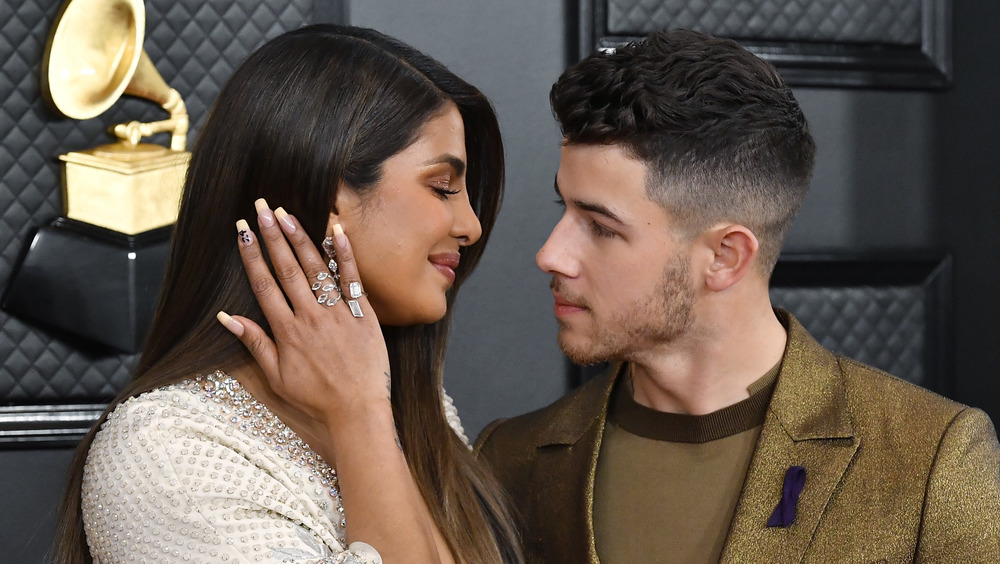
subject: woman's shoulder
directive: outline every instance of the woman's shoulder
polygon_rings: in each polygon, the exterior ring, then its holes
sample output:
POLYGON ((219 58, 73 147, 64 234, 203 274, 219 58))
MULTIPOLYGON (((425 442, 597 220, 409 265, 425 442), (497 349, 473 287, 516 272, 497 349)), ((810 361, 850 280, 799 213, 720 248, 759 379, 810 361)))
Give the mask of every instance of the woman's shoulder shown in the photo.
POLYGON ((331 486, 331 491, 337 491, 336 472, 289 427, 253 396, 234 378, 222 372, 214 372, 150 391, 124 401, 109 415, 92 443, 88 459, 112 456, 122 449, 147 451, 142 456, 165 455, 181 464, 194 460, 201 454, 214 453, 215 457, 224 456, 261 469, 273 475, 299 475, 301 470, 312 476, 311 481, 331 486))
MULTIPOLYGON (((141 533, 152 535, 187 530, 196 545, 219 549, 221 539, 234 539, 246 526, 267 529, 274 535, 273 550, 282 555, 308 540, 332 555, 346 546, 346 529, 336 473, 308 448, 306 444, 234 379, 222 373, 214 373, 146 392, 122 402, 109 416, 90 446, 82 484, 82 508, 88 535, 99 540, 98 554, 127 553, 142 545, 116 537, 122 517, 137 521, 143 516, 156 515, 159 520, 145 519, 141 533)), ((264 544, 244 541, 226 549, 246 556, 264 544)), ((181 549, 168 541, 163 546, 181 549)))
POLYGON ((98 435, 143 433, 160 434, 155 431, 187 429, 194 426, 213 427, 226 419, 226 415, 234 406, 224 406, 222 401, 232 399, 242 389, 236 380, 220 371, 211 374, 197 376, 172 384, 151 390, 129 398, 119 403, 102 424, 98 435))

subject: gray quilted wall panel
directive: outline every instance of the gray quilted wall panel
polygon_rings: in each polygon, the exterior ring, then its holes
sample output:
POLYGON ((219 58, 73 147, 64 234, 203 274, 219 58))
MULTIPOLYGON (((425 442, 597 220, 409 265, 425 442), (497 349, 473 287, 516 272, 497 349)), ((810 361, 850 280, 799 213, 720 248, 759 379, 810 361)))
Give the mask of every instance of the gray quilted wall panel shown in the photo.
POLYGON ((770 292, 772 303, 793 313, 810 333, 824 346, 838 353, 878 368, 917 384, 927 386, 926 361, 926 319, 925 296, 922 286, 845 286, 829 287, 771 288, 770 292))
MULTIPOLYGON (((4 137, 0 147, 0 286, 5 288, 16 262, 34 228, 46 223, 61 212, 58 155, 108 142, 107 128, 112 124, 136 119, 150 121, 165 118, 165 113, 150 102, 124 98, 103 115, 83 122, 58 117, 45 106, 40 91, 40 73, 45 42, 60 3, 53 0, 6 0, 0 6, 0 133, 4 137)), ((146 0, 146 38, 143 46, 165 80, 182 94, 192 120, 189 146, 221 86, 235 68, 256 46, 269 38, 313 21, 326 5, 313 7, 322 0, 146 0)), ((0 310, 0 406, 97 401, 111 397, 127 380, 134 356, 114 354, 28 324, 0 310)))
POLYGON ((609 0, 607 4, 607 28, 610 33, 624 35, 642 35, 665 28, 685 28, 733 38, 750 38, 758 40, 781 40, 856 43, 880 43, 904 46, 921 44, 922 0, 609 0))

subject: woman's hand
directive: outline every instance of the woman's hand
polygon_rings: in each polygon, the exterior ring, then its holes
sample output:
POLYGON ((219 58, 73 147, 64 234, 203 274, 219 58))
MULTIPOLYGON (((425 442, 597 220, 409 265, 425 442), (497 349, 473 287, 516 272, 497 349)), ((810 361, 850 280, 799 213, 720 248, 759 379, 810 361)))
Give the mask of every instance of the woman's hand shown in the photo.
POLYGON ((374 312, 363 293, 351 246, 339 225, 334 226, 334 246, 343 294, 334 287, 333 272, 298 222, 280 208, 272 212, 263 200, 257 200, 258 224, 276 276, 271 275, 260 246, 244 219, 237 223, 240 253, 254 293, 270 325, 273 339, 251 319, 219 313, 219 320, 240 339, 257 361, 271 391, 281 402, 279 416, 299 433, 308 433, 307 443, 336 468, 344 510, 348 516, 347 535, 349 541, 364 541, 377 548, 385 562, 453 563, 446 541, 433 521, 397 439, 389 397, 389 364, 386 346, 374 312))
POLYGON ((258 223, 277 281, 265 262, 262 248, 245 220, 237 222, 240 253, 254 293, 271 328, 273 341, 258 324, 247 318, 219 312, 219 320, 242 341, 260 366, 270 388, 279 398, 318 423, 325 429, 342 428, 345 420, 368 416, 374 410, 391 415, 388 399, 389 365, 386 348, 377 319, 365 295, 360 293, 361 283, 350 244, 339 225, 335 225, 333 241, 343 294, 335 285, 334 273, 296 219, 279 208, 272 213, 265 200, 257 200, 258 223))

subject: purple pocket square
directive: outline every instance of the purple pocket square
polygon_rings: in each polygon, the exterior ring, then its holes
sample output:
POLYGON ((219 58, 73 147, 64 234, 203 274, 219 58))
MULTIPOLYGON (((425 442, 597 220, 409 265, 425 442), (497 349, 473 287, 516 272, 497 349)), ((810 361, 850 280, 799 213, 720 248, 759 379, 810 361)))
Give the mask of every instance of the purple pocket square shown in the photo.
POLYGON ((767 527, 788 527, 795 521, 797 501, 806 481, 806 469, 801 466, 792 466, 785 473, 781 498, 779 502, 767 523, 767 527))

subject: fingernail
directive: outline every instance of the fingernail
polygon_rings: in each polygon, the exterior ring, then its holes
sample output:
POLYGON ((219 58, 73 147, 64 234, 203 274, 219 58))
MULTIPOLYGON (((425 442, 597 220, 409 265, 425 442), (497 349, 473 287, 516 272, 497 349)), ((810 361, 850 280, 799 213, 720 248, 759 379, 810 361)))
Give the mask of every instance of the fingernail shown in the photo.
POLYGON ((347 248, 348 242, 346 236, 342 227, 339 223, 335 223, 333 227, 334 236, 338 245, 343 248, 347 248))
POLYGON ((274 214, 277 218, 283 230, 289 234, 294 233, 296 229, 294 223, 290 218, 286 211, 281 207, 274 210, 274 214))
POLYGON ((268 227, 274 225, 274 216, 269 208, 265 199, 261 198, 253 202, 258 213, 258 219, 261 226, 268 227))
POLYGON ((236 225, 240 242, 246 246, 251 244, 253 240, 253 236, 248 224, 246 220, 241 219, 237 221, 236 225))
POLYGON ((245 327, 240 323, 223 311, 219 311, 216 316, 218 321, 228 330, 238 337, 241 337, 245 329, 245 327))

